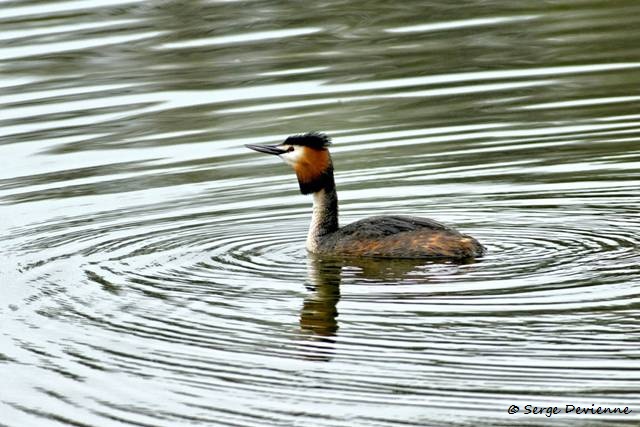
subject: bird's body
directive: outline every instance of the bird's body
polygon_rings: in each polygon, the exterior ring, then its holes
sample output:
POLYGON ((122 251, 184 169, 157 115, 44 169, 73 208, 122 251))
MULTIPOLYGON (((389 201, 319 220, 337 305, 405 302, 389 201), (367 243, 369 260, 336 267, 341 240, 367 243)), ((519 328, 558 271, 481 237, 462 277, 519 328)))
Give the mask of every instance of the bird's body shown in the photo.
POLYGON ((351 256, 360 256, 394 258, 439 258, 462 259, 477 256, 483 252, 483 248, 476 240, 438 222, 423 218, 408 216, 374 216, 350 224, 323 237, 312 251, 318 253, 351 256))
POLYGON ((251 149, 270 154, 277 154, 295 169, 302 194, 313 194, 314 201, 312 218, 306 244, 307 250, 314 253, 341 256, 354 256, 396 258, 465 259, 481 256, 485 248, 473 237, 460 233, 454 229, 431 219, 409 216, 374 216, 340 227, 338 220, 338 202, 333 173, 333 166, 328 149, 329 139, 322 134, 312 133, 289 137, 284 143, 278 146, 248 145, 251 149))

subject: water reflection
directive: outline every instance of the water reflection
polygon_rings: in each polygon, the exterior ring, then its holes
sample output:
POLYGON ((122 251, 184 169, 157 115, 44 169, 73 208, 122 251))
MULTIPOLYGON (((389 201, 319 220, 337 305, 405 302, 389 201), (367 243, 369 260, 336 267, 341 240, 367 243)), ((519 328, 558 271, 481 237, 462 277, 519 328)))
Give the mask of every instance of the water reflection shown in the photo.
POLYGON ((326 361, 330 360, 333 353, 339 326, 338 316, 339 312, 337 307, 341 296, 340 287, 344 276, 349 277, 350 282, 362 285, 374 285, 393 286, 399 283, 429 284, 429 275, 421 274, 417 275, 418 279, 411 280, 410 276, 423 268, 427 269, 431 266, 454 265, 460 265, 478 262, 473 260, 434 262, 416 259, 356 258, 340 258, 329 256, 309 253, 307 260, 307 275, 308 279, 305 283, 305 287, 308 292, 304 299, 303 305, 300 311, 299 322, 301 330, 308 338, 305 344, 306 349, 304 356, 309 359, 326 361))
POLYGON ((300 314, 300 326, 303 331, 310 332, 326 342, 334 342, 328 337, 333 337, 338 330, 338 311, 336 306, 340 299, 340 289, 342 266, 338 261, 310 254, 307 263, 308 281, 304 285, 309 292, 305 298, 300 314))

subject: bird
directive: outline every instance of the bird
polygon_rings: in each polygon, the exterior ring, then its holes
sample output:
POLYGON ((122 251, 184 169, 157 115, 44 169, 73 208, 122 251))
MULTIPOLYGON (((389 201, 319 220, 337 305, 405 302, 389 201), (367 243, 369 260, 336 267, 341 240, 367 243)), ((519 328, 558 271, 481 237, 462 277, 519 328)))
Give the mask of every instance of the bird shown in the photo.
POLYGON ((333 163, 329 148, 331 141, 327 135, 319 132, 311 132, 287 137, 281 144, 269 145, 247 144, 247 148, 258 152, 277 156, 294 169, 301 194, 313 195, 313 205, 312 216, 306 240, 306 248, 309 253, 345 257, 356 257, 467 260, 483 256, 486 251, 485 247, 473 237, 459 232, 453 228, 431 219, 404 215, 374 216, 354 222, 342 227, 339 226, 338 203, 333 163))

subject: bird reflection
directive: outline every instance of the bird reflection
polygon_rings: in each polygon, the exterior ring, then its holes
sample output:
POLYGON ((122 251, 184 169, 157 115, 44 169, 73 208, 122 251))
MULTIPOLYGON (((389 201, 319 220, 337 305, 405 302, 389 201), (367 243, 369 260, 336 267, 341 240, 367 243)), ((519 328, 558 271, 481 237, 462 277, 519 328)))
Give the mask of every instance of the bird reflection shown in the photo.
POLYGON ((302 330, 309 332, 319 337, 331 337, 335 335, 338 329, 337 315, 338 311, 336 306, 340 298, 340 289, 342 266, 340 262, 329 259, 324 259, 320 257, 309 256, 307 266, 309 281, 305 284, 310 293, 305 297, 300 316, 300 325, 302 330))
POLYGON ((393 284, 405 279, 409 273, 415 271, 417 267, 431 263, 416 259, 390 259, 358 258, 348 259, 309 254, 307 261, 308 280, 305 285, 309 292, 305 298, 300 313, 300 328, 306 338, 304 342, 305 351, 303 356, 308 359, 329 361, 333 353, 339 326, 337 305, 341 297, 340 290, 343 275, 347 275, 352 279, 360 279, 369 283, 376 282, 393 284))

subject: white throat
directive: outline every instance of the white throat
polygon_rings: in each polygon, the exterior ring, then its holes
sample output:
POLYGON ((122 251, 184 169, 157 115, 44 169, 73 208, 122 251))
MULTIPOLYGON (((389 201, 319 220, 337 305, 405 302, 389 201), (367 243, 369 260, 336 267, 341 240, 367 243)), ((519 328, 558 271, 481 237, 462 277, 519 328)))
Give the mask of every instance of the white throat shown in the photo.
POLYGON ((331 235, 339 229, 338 216, 338 201, 335 186, 329 187, 313 193, 313 211, 306 244, 307 249, 311 252, 320 252, 325 249, 326 244, 331 240, 331 235))
POLYGON ((310 227, 309 228, 306 243, 306 249, 311 252, 317 252, 319 242, 319 238, 321 234, 321 226, 323 222, 323 217, 326 211, 327 206, 325 190, 322 190, 313 194, 313 209, 310 227))

